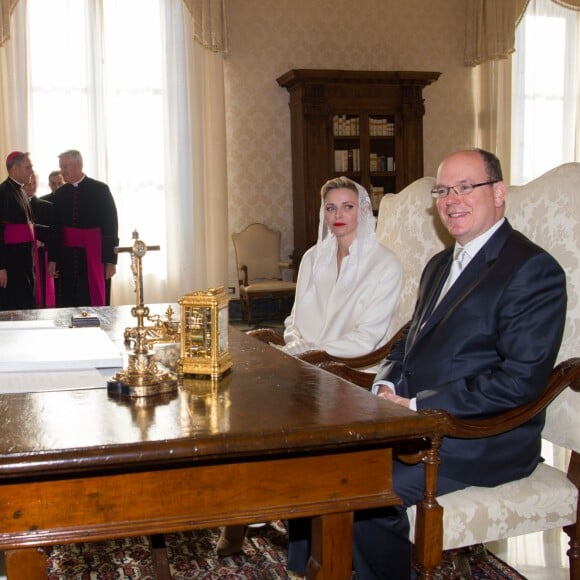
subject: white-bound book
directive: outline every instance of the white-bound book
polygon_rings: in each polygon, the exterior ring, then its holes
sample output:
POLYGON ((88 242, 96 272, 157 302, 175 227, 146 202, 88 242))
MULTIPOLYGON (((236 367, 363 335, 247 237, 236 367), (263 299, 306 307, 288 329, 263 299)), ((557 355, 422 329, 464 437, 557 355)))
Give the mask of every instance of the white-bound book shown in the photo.
POLYGON ((10 322, 6 327, 0 322, 0 372, 49 371, 63 371, 108 368, 119 368, 123 366, 123 358, 120 350, 104 331, 100 328, 15 328, 10 322))

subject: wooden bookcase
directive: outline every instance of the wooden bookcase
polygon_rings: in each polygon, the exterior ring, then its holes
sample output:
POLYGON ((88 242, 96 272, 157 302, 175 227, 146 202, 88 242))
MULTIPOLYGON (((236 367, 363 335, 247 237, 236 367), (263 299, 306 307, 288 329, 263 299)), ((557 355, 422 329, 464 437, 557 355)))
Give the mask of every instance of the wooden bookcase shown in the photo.
POLYGON ((437 80, 441 73, 412 71, 361 71, 294 69, 277 78, 278 84, 288 90, 291 115, 291 135, 293 186, 294 236, 294 262, 298 264, 304 252, 316 242, 320 202, 319 193, 323 183, 334 176, 346 175, 365 186, 371 195, 375 190, 374 207, 378 204, 383 193, 397 192, 413 181, 423 176, 423 118, 425 111, 422 92, 424 87, 437 80))

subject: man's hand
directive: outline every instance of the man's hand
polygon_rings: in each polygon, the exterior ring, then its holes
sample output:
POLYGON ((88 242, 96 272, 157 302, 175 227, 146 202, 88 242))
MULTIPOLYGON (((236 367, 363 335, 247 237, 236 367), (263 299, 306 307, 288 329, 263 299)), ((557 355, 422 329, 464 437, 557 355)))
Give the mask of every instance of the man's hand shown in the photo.
POLYGON ((0 287, 2 288, 6 288, 7 286, 7 270, 5 269, 0 269, 0 287))
POLYGON ((111 263, 106 263, 105 266, 105 278, 108 279, 112 278, 116 273, 116 265, 111 263))
POLYGON ((53 278, 58 278, 57 264, 53 261, 49 261, 48 264, 48 271, 49 275, 53 278))
POLYGON ((377 394, 378 397, 388 400, 406 408, 410 408, 410 399, 402 397, 393 393, 389 387, 385 385, 382 385, 377 394))

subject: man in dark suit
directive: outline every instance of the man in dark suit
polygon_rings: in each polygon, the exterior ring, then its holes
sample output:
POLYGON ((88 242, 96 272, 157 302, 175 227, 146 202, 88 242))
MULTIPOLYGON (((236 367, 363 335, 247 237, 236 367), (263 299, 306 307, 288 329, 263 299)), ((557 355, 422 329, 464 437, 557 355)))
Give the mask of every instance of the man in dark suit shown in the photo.
POLYGON ((60 170, 54 170, 49 173, 48 180, 48 184, 51 191, 49 194, 44 195, 39 198, 53 203, 54 202, 55 196, 56 191, 65 183, 64 179, 60 170))
POLYGON ((57 307, 101 306, 110 304, 110 280, 116 271, 117 256, 114 250, 118 243, 118 227, 117 212, 114 200, 109 188, 106 184, 86 176, 83 171, 83 160, 79 151, 72 150, 62 153, 59 157, 59 163, 62 175, 66 183, 59 188, 53 203, 53 226, 49 246, 49 271, 53 277, 59 277, 59 294, 57 298, 57 307))
POLYGON ((31 309, 35 308, 35 285, 34 262, 35 239, 31 213, 23 185, 28 183, 33 173, 33 166, 28 153, 15 151, 7 155, 6 162, 8 178, 0 184, 0 310, 31 309))
MULTIPOLYGON (((460 418, 491 416, 536 399, 544 391, 561 343, 566 311, 565 275, 561 267, 549 254, 512 228, 504 216, 506 189, 498 159, 491 153, 477 149, 458 152, 445 159, 439 167, 436 186, 433 191, 440 219, 455 239, 456 245, 432 257, 423 272, 415 311, 408 331, 396 344, 378 372, 373 389, 378 396, 413 409, 442 409, 460 418)), ((542 414, 506 434, 473 440, 445 438, 441 447, 438 486, 439 496, 471 485, 493 486, 529 475, 540 460, 541 432, 545 419, 542 414)), ((355 524, 354 557, 358 580, 407 578, 411 577, 411 548, 406 508, 423 500, 423 465, 411 466, 394 463, 394 491, 405 501, 402 507, 357 513, 355 524)))

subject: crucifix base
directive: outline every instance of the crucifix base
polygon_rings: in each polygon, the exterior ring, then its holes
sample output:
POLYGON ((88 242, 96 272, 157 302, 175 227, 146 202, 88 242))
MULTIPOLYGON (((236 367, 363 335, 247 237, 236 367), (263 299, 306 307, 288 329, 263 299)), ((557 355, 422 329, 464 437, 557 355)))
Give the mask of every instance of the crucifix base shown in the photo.
POLYGON ((147 351, 140 353, 137 352, 129 354, 129 363, 127 369, 117 372, 107 383, 108 394, 112 394, 133 397, 145 397, 165 393, 170 393, 177 390, 177 378, 170 373, 158 369, 156 364, 153 360, 153 351, 147 351))

